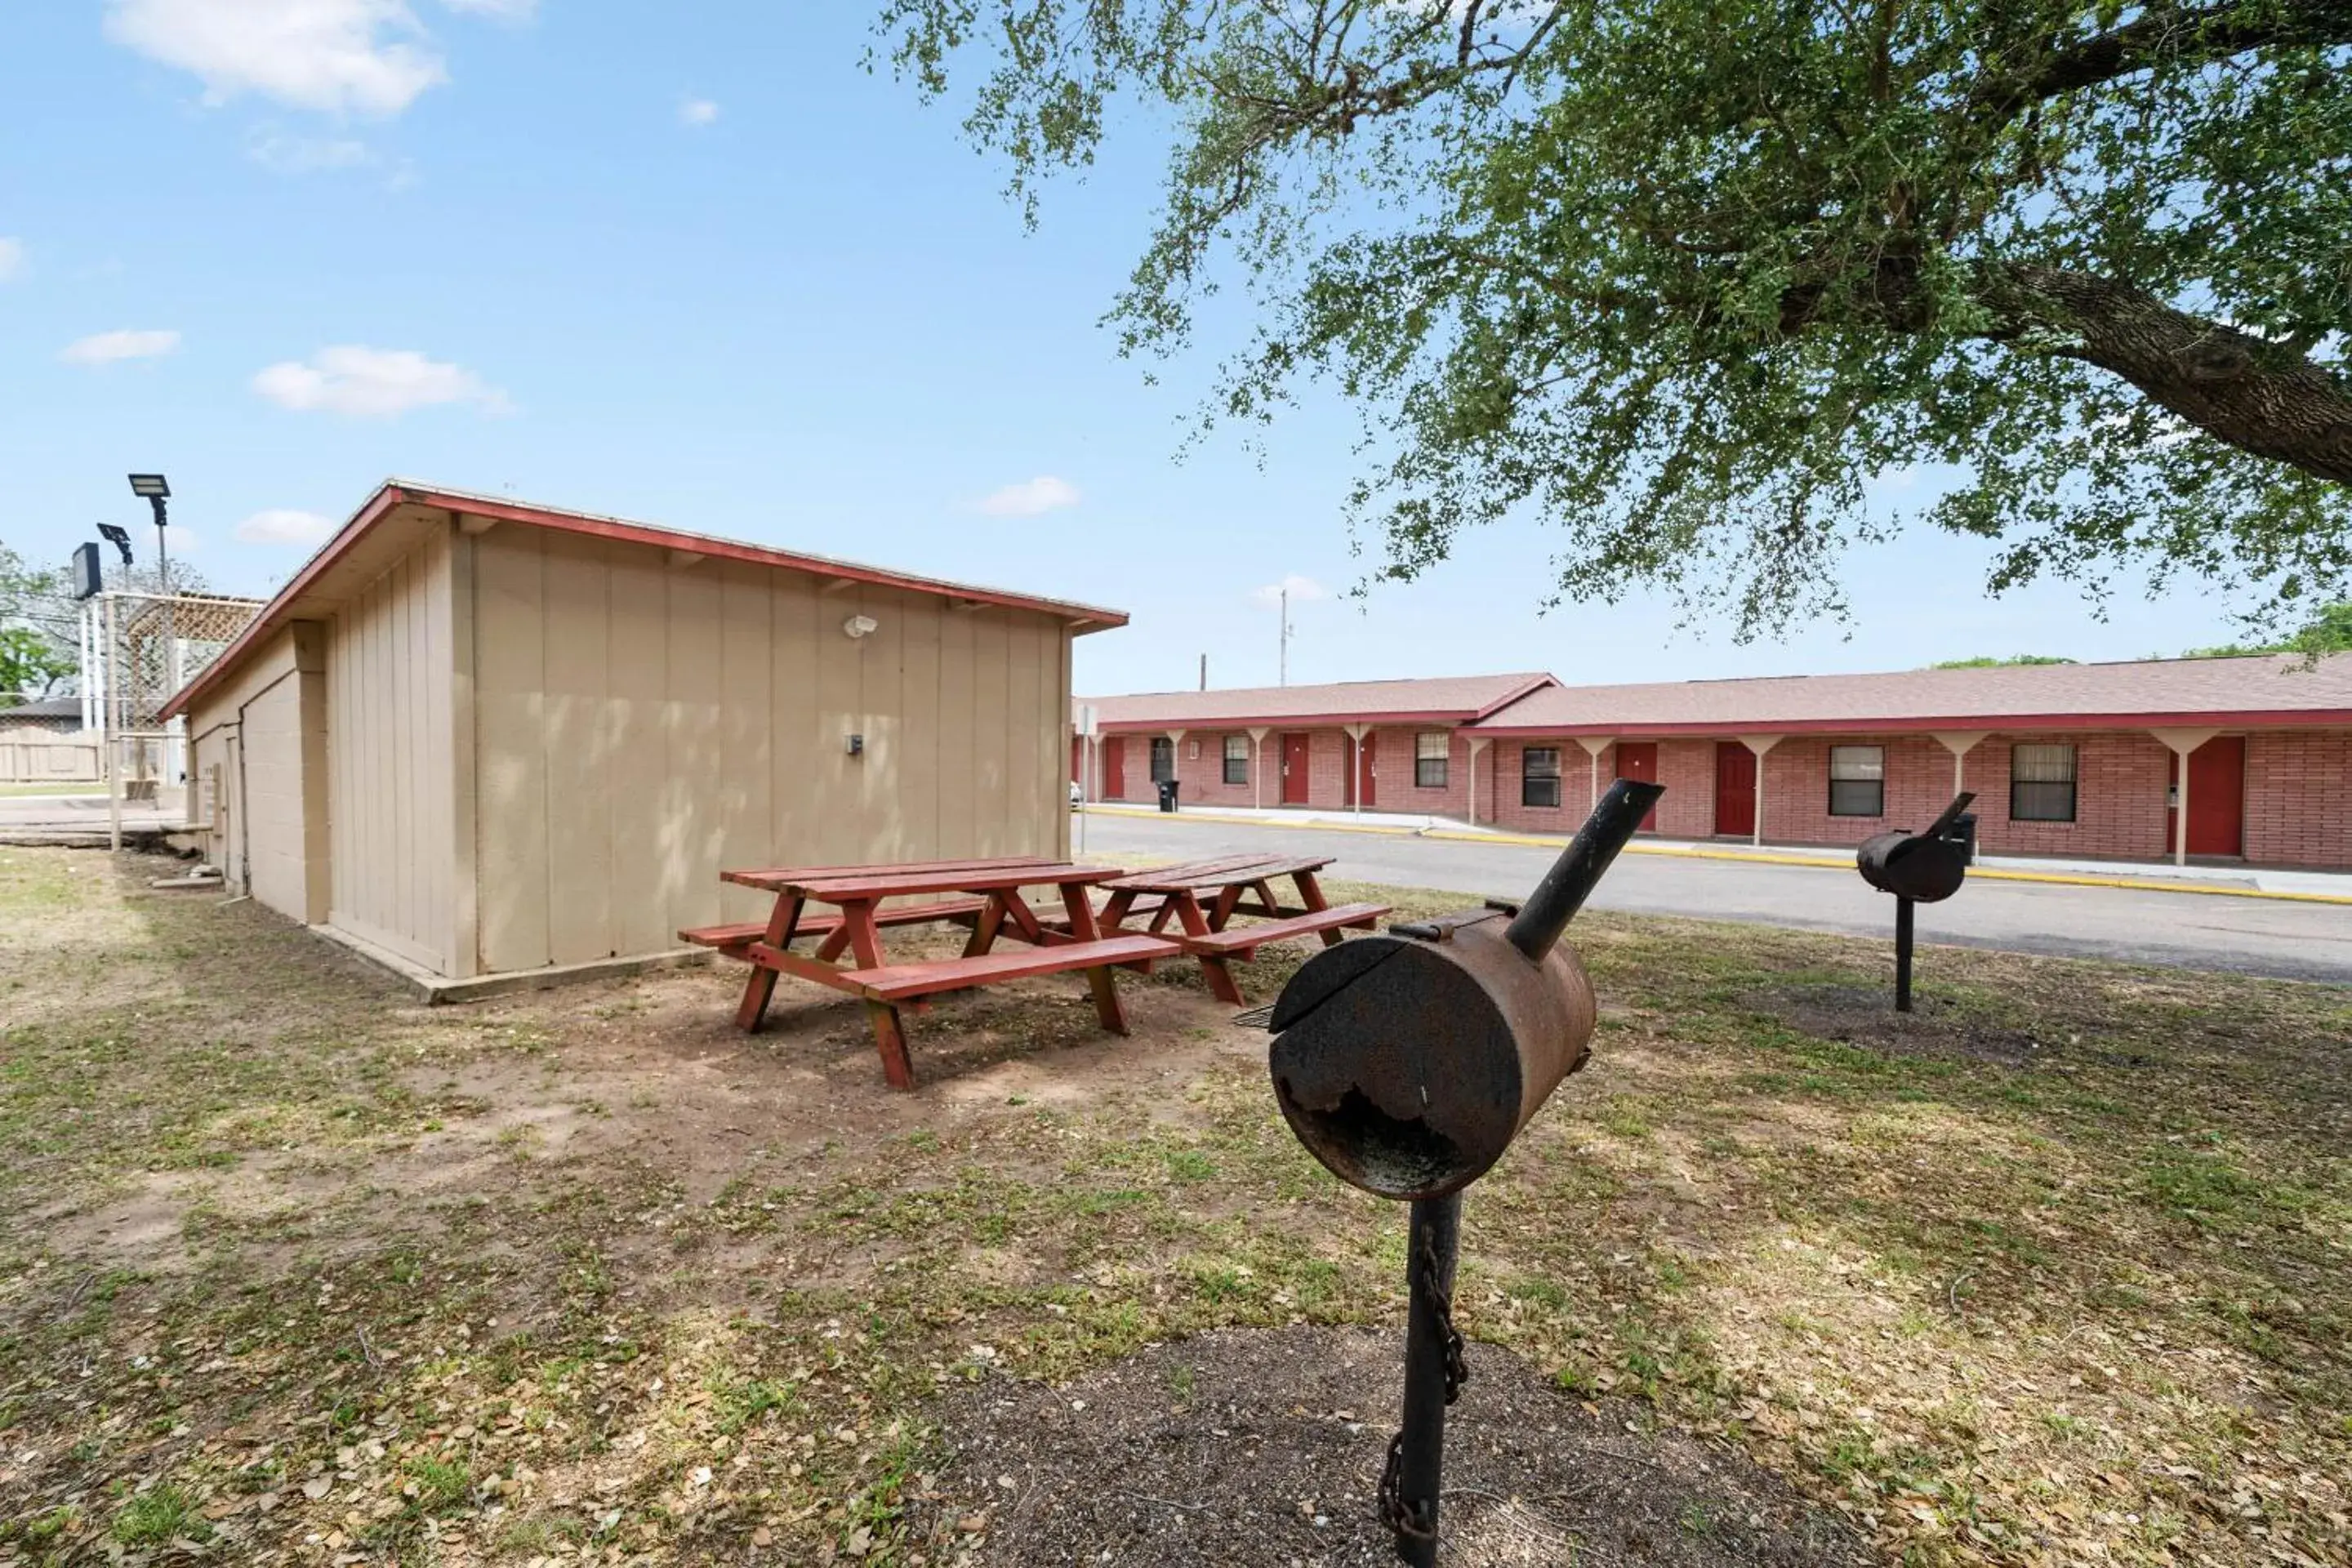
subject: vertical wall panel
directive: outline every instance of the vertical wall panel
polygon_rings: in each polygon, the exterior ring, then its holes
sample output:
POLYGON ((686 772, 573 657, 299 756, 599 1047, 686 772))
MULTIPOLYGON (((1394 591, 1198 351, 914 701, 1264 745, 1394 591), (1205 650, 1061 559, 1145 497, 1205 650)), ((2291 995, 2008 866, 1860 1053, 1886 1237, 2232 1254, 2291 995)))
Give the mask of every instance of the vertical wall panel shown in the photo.
POLYGON ((988 608, 957 611, 940 596, 860 586, 826 591, 825 579, 707 557, 688 563, 654 547, 590 541, 502 524, 473 541, 478 896, 482 970, 492 973, 671 949, 677 928, 765 913, 766 899, 718 882, 728 867, 1062 851, 1067 824, 1058 762, 1066 721, 1067 637, 1057 620, 988 608), (862 614, 877 624, 866 637, 848 637, 843 623, 862 614), (846 754, 850 734, 865 737, 861 757, 846 754))
POLYGON ((727 770, 719 718, 720 689, 728 675, 720 664, 721 571, 714 562, 673 567, 669 570, 668 679, 666 710, 669 766, 661 797, 667 809, 663 827, 678 847, 678 854, 664 867, 661 890, 672 931, 705 918, 715 902, 716 873, 720 865, 719 798, 727 770))
POLYGON ((937 702, 940 785, 939 810, 940 855, 980 854, 980 818, 974 777, 976 752, 975 703, 978 678, 975 667, 975 616, 951 614, 937 619, 940 635, 940 665, 937 702))
POLYGON ((347 599, 328 628, 324 678, 325 774, 328 782, 326 842, 331 869, 329 920, 352 934, 437 972, 446 972, 453 843, 449 790, 454 758, 448 718, 451 679, 449 543, 446 531, 436 530, 376 580, 347 599))
POLYGON ((547 900, 549 962, 559 964, 584 963, 616 953, 611 907, 613 834, 610 752, 606 731, 611 707, 607 548, 601 541, 550 532, 543 539, 544 731, 541 738, 549 849, 547 900))
POLYGON ((478 877, 482 967, 490 973, 541 967, 551 962, 548 865, 548 813, 545 758, 546 689, 541 530, 500 527, 477 542, 477 630, 478 877))

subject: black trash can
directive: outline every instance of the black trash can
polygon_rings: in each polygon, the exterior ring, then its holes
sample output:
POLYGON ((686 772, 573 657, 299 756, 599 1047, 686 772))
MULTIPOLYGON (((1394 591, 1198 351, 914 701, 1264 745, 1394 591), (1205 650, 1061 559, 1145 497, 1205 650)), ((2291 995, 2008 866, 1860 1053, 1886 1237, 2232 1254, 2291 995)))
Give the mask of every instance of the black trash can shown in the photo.
POLYGON ((1159 781, 1157 784, 1159 805, 1159 810, 1163 813, 1175 813, 1178 807, 1179 781, 1171 779, 1159 781))
POLYGON ((1957 817, 1945 836, 1947 840, 1961 847, 1963 865, 1973 865, 1977 858, 1978 816, 1972 813, 1962 813, 1957 817))

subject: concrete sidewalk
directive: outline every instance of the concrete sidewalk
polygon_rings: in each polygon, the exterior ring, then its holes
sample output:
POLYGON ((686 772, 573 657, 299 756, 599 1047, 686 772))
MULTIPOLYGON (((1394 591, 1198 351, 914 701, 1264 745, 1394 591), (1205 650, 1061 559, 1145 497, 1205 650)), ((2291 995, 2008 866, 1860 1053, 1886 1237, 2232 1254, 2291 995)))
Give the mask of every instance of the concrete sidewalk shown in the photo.
MULTIPOLYGON (((55 843, 58 842, 106 844, 110 837, 109 802, 104 795, 0 796, 0 841, 55 843)), ((124 834, 142 837, 184 829, 184 812, 176 806, 166 809, 152 803, 124 803, 121 812, 124 834)))
MULTIPOLYGON (((2352 904, 2352 873, 2277 869, 2233 865, 2154 863, 1980 855, 1970 876, 1994 879, 2222 894, 2352 904)), ((1519 833, 1436 816, 1390 813, 1219 806, 1175 813, 1171 819, 1314 828, 1532 847, 1562 847, 1569 837, 1519 833)), ((1855 861, 1853 848, 1818 846, 1746 845, 1736 841, 1644 838, 1629 845, 1627 853, 1778 865, 1805 865, 1852 870, 1855 861)), ((1104 816, 1161 816, 1155 807, 1094 802, 1087 811, 1104 816)))

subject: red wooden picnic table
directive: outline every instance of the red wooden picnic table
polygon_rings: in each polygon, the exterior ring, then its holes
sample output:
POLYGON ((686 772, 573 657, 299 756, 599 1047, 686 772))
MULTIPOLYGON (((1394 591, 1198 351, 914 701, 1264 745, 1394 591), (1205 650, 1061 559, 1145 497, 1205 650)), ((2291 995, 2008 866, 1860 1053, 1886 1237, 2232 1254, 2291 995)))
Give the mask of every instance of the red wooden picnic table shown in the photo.
POLYGON ((1119 931, 1128 921, 1150 916, 1147 933, 1158 936, 1173 918, 1181 926, 1180 946, 1201 963, 1213 992, 1219 999, 1239 1006, 1244 999, 1228 967, 1231 960, 1252 960, 1262 944, 1290 937, 1318 933, 1327 946, 1339 944, 1345 928, 1370 929, 1390 906, 1364 903, 1331 906, 1323 895, 1317 877, 1334 858, 1236 855, 1139 871, 1103 884, 1109 896, 1100 920, 1105 930, 1119 931), (1283 878, 1290 879, 1300 900, 1297 906, 1282 904, 1273 885, 1283 878), (1266 917, 1263 922, 1231 929, 1228 925, 1236 913, 1266 917), (1138 899, 1156 896, 1160 902, 1138 909, 1138 899), (1214 894, 1204 910, 1202 894, 1214 894))
POLYGON ((1178 944, 1153 936, 1101 931, 1087 890, 1123 876, 1121 869, 1030 857, 833 868, 789 868, 722 872, 723 879, 776 894, 774 910, 755 933, 741 926, 698 928, 679 934, 752 966, 735 1022, 747 1032, 759 1029, 779 974, 791 974, 860 996, 867 1005, 887 1079, 895 1089, 912 1089, 915 1081, 899 1012, 901 1003, 921 1009, 936 994, 1008 980, 1084 969, 1103 1026, 1123 1036, 1129 1029, 1113 979, 1113 969, 1178 954, 1178 944), (892 963, 885 959, 879 932, 887 928, 950 921, 969 924, 973 931, 961 955, 952 959, 892 963), (1052 888, 1062 900, 1063 921, 1042 921, 1021 894, 1024 888, 1052 888), (1034 944, 1024 952, 992 952, 1000 934, 1034 944), (884 900, 943 895, 961 897, 885 908, 884 900), (823 937, 814 955, 791 951, 795 940, 823 937), (836 914, 809 914, 811 904, 834 906, 836 914))

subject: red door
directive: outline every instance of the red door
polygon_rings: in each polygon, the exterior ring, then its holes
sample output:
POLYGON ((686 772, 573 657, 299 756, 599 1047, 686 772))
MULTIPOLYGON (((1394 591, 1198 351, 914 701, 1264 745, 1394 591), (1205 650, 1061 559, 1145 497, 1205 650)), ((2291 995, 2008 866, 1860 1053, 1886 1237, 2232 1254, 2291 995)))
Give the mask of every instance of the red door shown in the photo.
MULTIPOLYGON (((1656 783, 1658 774, 1658 748, 1654 742, 1623 742, 1617 746, 1617 776, 1640 782, 1656 783)), ((1654 805, 1640 824, 1641 830, 1655 831, 1657 810, 1654 805)))
POLYGON ((1360 801, 1364 807, 1374 806, 1376 800, 1375 749, 1369 736, 1362 742, 1343 735, 1350 765, 1347 770, 1348 785, 1346 805, 1354 806, 1360 801))
POLYGON ((1279 799, 1283 805, 1308 805, 1309 763, 1308 736, 1303 733, 1286 733, 1280 737, 1281 780, 1279 799))
POLYGON ((1719 742, 1717 748, 1715 830, 1718 836, 1751 837, 1756 829, 1757 759, 1755 753, 1740 742, 1719 742))
POLYGON ((1105 800, 1118 800, 1124 797, 1123 738, 1111 736, 1099 742, 1103 779, 1102 795, 1105 800))
MULTIPOLYGON (((2243 737, 2216 737, 2190 753, 2189 761, 2189 817, 2186 853, 2195 856, 2234 857, 2242 856, 2244 745, 2243 737)), ((2173 803, 2167 811, 2167 849, 2178 843, 2178 813, 2179 752, 2172 753, 2173 803)))

